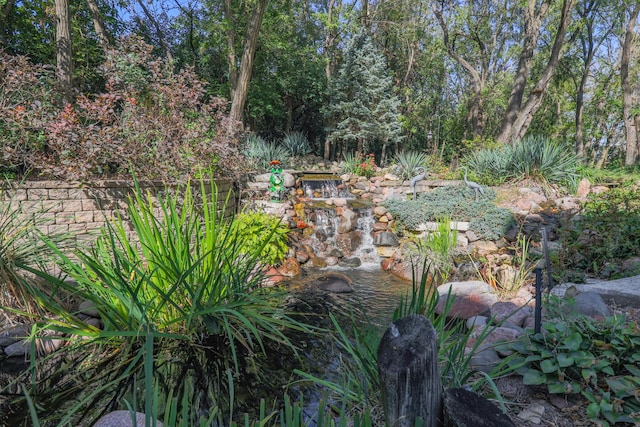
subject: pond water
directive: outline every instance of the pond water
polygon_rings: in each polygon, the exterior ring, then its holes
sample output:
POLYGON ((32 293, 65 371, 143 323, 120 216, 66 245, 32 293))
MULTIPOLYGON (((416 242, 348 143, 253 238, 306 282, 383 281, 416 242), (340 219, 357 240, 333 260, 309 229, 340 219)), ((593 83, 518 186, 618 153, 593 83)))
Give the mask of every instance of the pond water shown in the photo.
MULTIPOLYGON (((328 320, 328 313, 333 314, 346 334, 350 335, 355 327, 362 333, 370 329, 372 348, 375 352, 375 345, 391 322, 394 311, 403 297, 409 295, 412 289, 412 283, 399 278, 388 272, 381 270, 378 263, 370 263, 357 268, 348 268, 332 267, 307 272, 309 281, 336 271, 351 278, 354 292, 341 294, 311 292, 303 286, 299 289, 291 292, 293 298, 303 299, 311 308, 315 302, 323 306, 318 310, 318 324, 331 330, 332 326, 328 320)), ((324 380, 341 384, 344 374, 345 364, 349 364, 349 358, 328 332, 326 336, 303 337, 306 363, 302 369, 306 372, 324 380)), ((319 407, 326 390, 317 385, 307 383, 289 388, 293 399, 302 396, 305 403, 304 409, 309 427, 315 425, 314 417, 321 412, 319 407)))
MULTIPOLYGON (((354 292, 343 294, 330 294, 317 292, 307 293, 303 287, 290 286, 290 299, 304 300, 309 303, 306 307, 314 307, 312 300, 316 300, 317 306, 322 306, 318 316, 313 319, 330 329, 329 313, 334 314, 348 334, 353 326, 363 329, 370 322, 381 335, 389 324, 393 313, 402 297, 411 291, 412 284, 380 269, 376 262, 356 268, 333 268, 308 271, 305 279, 312 280, 330 272, 339 272, 351 278, 354 292)), ((297 344, 301 344, 301 354, 306 361, 299 368, 320 378, 339 383, 344 368, 343 363, 345 356, 329 335, 311 336, 292 336, 297 344)), ((313 425, 312 417, 318 413, 318 406, 324 393, 321 387, 308 383, 287 387, 293 398, 304 396, 305 411, 309 416, 309 425, 313 425)), ((288 363, 280 361, 278 368, 270 372, 263 372, 268 385, 269 379, 281 380, 287 377, 294 381, 301 379, 292 373, 291 368, 299 364, 292 360, 288 363)), ((10 366, 5 358, 0 364, 4 369, 0 369, 1 389, 16 375, 26 367, 22 362, 10 366)), ((0 415, 0 425, 24 425, 26 412, 14 420, 3 419, 0 415)), ((277 359, 284 355, 271 355, 277 359)), ((252 387, 260 387, 259 383, 252 387)), ((243 393, 238 389, 238 395, 243 393)), ((266 390, 264 395, 269 396, 266 390)))
POLYGON ((336 295, 335 298, 346 303, 345 308, 349 307, 362 312, 363 316, 367 316, 376 326, 387 327, 391 320, 394 311, 397 307, 402 297, 410 293, 412 288, 411 283, 379 268, 379 263, 364 264, 358 268, 347 268, 335 267, 317 270, 314 274, 319 276, 326 272, 337 271, 349 277, 353 282, 354 293, 336 295))

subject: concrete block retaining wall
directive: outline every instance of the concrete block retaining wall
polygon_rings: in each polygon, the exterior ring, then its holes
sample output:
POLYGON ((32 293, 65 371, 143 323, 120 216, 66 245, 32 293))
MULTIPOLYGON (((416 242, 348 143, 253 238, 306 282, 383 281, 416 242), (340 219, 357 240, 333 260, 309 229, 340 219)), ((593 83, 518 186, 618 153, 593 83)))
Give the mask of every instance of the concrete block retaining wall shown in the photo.
MULTIPOLYGON (((124 214, 127 206, 127 196, 133 193, 134 182, 122 180, 97 180, 87 184, 52 181, 5 182, 0 187, 0 214, 6 211, 7 203, 11 202, 10 211, 16 211, 20 222, 35 223, 38 228, 47 235, 69 233, 69 238, 74 239, 77 244, 85 244, 93 242, 101 229, 108 220, 124 214)), ((218 192, 218 210, 228 216, 234 212, 237 204, 236 195, 232 181, 220 180, 215 182, 218 192), (224 206, 228 196, 230 202, 224 206)), ((155 198, 167 188, 163 183, 154 181, 143 181, 138 184, 145 194, 148 192, 155 198)), ((192 185, 193 191, 200 191, 200 181, 192 185)), ((205 189, 210 192, 213 184, 205 181, 205 189)))

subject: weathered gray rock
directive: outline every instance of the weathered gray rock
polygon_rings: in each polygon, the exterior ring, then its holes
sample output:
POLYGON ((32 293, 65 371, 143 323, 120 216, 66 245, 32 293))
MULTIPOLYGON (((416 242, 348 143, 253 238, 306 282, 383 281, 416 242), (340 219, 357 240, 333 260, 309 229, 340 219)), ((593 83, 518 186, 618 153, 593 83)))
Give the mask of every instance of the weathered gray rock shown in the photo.
POLYGON ((4 353, 9 357, 19 357, 26 356, 30 351, 30 341, 26 339, 12 343, 4 348, 4 353))
POLYGON ((611 313, 602 296, 594 292, 579 292, 575 298, 575 308, 577 312, 589 317, 600 318, 610 317, 611 313))
POLYGON ((470 366, 474 369, 484 372, 488 373, 490 372, 501 363, 502 359, 497 352, 492 346, 483 344, 478 348, 471 358, 470 362, 470 366))
POLYGON ((294 175, 288 172, 283 172, 282 177, 283 175, 283 183, 284 187, 290 188, 295 186, 296 182, 296 179, 294 175))
POLYGON ((573 285, 579 293, 588 292, 594 292, 602 296, 605 301, 624 307, 631 307, 640 308, 640 276, 634 276, 610 281, 595 279, 587 279, 586 283, 580 284, 567 283, 556 286, 552 289, 551 293, 560 297, 564 296, 565 291, 573 285))
POLYGON ((498 302, 491 307, 491 314, 497 322, 501 322, 505 321, 516 326, 522 326, 525 319, 530 316, 532 311, 530 307, 520 307, 514 303, 509 301, 502 302, 498 302))
POLYGON ((0 347, 4 347, 10 345, 19 341, 30 334, 30 325, 17 325, 6 329, 0 332, 0 347))
POLYGON ((486 316, 474 316, 466 320, 465 324, 467 329, 470 330, 475 328, 473 327, 483 327, 487 325, 488 319, 486 316))
POLYGON ((374 245, 379 246, 394 247, 399 245, 399 240, 395 233, 387 231, 381 231, 375 235, 374 240, 374 245))
POLYGON ((100 313, 99 312, 92 301, 88 300, 83 300, 80 304, 78 308, 78 311, 83 314, 94 318, 98 318, 100 317, 100 313))
POLYGON ((339 265, 344 267, 348 267, 355 268, 359 267, 363 264, 362 263, 361 259, 356 257, 353 257, 349 258, 344 258, 340 260, 339 265))
POLYGON ((348 293, 353 292, 352 281, 349 277, 343 274, 335 272, 330 272, 310 282, 309 285, 314 288, 333 293, 348 293))
MULTIPOLYGON (((138 412, 132 413, 126 410, 117 410, 109 413, 100 418, 94 425, 93 427, 145 427, 145 414, 138 412)), ((156 427, 163 427, 163 423, 156 420, 156 427)))

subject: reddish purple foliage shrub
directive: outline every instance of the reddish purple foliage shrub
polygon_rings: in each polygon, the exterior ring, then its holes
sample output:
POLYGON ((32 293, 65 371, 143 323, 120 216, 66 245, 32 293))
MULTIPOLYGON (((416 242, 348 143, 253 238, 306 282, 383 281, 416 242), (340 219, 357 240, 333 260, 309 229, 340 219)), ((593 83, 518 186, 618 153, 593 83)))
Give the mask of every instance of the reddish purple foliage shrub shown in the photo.
POLYGON ((132 172, 139 178, 171 180, 183 180, 196 175, 202 170, 212 170, 216 176, 235 176, 244 163, 236 148, 238 135, 229 129, 226 99, 206 97, 205 85, 190 67, 176 73, 166 61, 152 56, 150 47, 136 37, 122 39, 118 47, 110 52, 100 71, 107 81, 104 93, 78 96, 74 105, 57 107, 50 94, 55 93, 55 81, 48 69, 30 63, 25 57, 14 57, 0 53, 0 143, 5 165, 21 172, 29 171, 58 178, 80 180, 98 176, 129 176, 132 172))

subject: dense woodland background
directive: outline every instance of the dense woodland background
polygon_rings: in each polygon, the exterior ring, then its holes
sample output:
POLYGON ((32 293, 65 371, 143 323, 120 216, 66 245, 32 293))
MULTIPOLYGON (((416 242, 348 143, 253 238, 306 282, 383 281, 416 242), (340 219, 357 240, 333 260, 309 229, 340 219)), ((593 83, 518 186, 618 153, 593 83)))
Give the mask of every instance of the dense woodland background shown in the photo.
POLYGON ((378 164, 386 164, 397 151, 422 150, 450 163, 477 149, 512 143, 528 135, 542 135, 572 148, 592 166, 635 165, 640 161, 640 76, 638 22, 640 3, 634 0, 453 0, 303 1, 281 0, 85 0, 0 0, 0 45, 4 51, 0 79, 4 163, 13 167, 27 167, 26 157, 68 156, 49 172, 59 175, 65 164, 82 162, 79 145, 97 147, 86 151, 86 160, 104 156, 103 168, 129 148, 131 139, 145 139, 153 151, 187 163, 207 153, 232 165, 248 131, 275 143, 293 132, 301 132, 312 142, 315 153, 327 159, 339 159, 348 152, 374 153, 378 164), (161 145, 160 138, 191 143, 188 154, 161 145), (43 117, 45 99, 50 111, 43 117), (119 152, 103 148, 111 143, 119 152))

